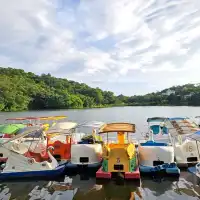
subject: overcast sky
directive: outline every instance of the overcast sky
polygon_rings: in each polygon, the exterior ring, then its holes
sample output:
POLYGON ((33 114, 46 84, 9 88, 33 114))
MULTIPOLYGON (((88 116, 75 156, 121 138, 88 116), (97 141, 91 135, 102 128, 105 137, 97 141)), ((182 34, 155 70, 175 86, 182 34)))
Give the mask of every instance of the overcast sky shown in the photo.
POLYGON ((54 76, 61 77, 85 83, 93 87, 99 87, 105 90, 110 90, 117 94, 121 93, 125 95, 143 94, 154 91, 160 90, 174 85, 200 82, 200 0, 4 0, 0 0, 0 65, 23 69, 26 71, 31 71, 37 74, 46 73, 50 73, 54 76))

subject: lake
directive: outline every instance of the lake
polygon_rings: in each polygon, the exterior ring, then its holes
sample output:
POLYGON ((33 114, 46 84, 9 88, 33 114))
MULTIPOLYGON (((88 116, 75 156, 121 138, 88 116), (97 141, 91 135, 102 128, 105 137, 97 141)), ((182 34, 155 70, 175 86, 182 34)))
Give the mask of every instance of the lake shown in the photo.
MULTIPOLYGON (((190 199, 200 199, 200 192, 199 181, 196 177, 185 170, 181 172, 179 180, 164 179, 161 182, 155 181, 150 178, 142 178, 141 183, 139 186, 133 183, 118 186, 114 182, 100 183, 96 182, 95 176, 74 175, 69 177, 72 178, 72 186, 58 186, 58 184, 52 181, 36 181, 16 182, 0 183, 0 199, 3 200, 13 199, 18 200, 34 200, 38 199, 49 200, 85 200, 90 198, 92 200, 129 200, 132 193, 135 197, 135 199, 139 199, 140 194, 143 199, 150 199, 148 200, 160 199, 164 200, 171 199, 183 200, 190 199)), ((38 111, 24 112, 9 112, 11 113, 0 112, 0 123, 3 123, 6 118, 16 117, 37 116, 67 115, 70 121, 75 121, 79 123, 90 121, 119 122, 130 122, 136 124, 136 129, 137 131, 135 135, 137 138, 141 138, 142 133, 147 131, 147 125, 146 121, 148 117, 162 116, 173 117, 183 116, 194 117, 200 115, 200 107, 114 107, 112 108, 106 108, 75 110, 38 111)))

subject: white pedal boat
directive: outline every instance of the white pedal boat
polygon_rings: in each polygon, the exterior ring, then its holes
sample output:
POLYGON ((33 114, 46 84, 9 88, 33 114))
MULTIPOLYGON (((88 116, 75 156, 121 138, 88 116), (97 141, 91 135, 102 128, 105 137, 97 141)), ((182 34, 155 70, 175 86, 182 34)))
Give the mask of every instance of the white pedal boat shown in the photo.
MULTIPOLYGON (((2 138, 0 139, 0 143, 5 143, 4 146, 0 146, 0 157, 3 158, 4 158, 4 162, 6 161, 9 153, 10 152, 6 150, 12 147, 12 146, 16 146, 17 147, 16 151, 18 152, 16 153, 22 154, 22 152, 27 152, 37 154, 41 154, 41 155, 45 154, 47 146, 47 139, 45 133, 44 134, 42 127, 41 129, 37 129, 37 131, 32 131, 32 133, 25 136, 17 140, 9 140, 12 138, 2 138)), ((23 133, 28 131, 28 132, 32 130, 31 127, 27 127, 25 128, 24 128, 19 131, 18 131, 17 135, 23 134, 23 133)), ((2 160, 3 162, 3 159, 2 160)))
MULTIPOLYGON (((189 136, 191 140, 192 139, 196 144, 199 156, 200 158, 200 150, 198 145, 200 144, 200 130, 198 131, 193 134, 189 136)), ((194 174, 198 177, 200 178, 200 162, 199 162, 194 166, 196 167, 189 167, 188 170, 189 171, 194 174)))
MULTIPOLYGON (((59 167, 58 163, 52 155, 48 151, 49 158, 51 161, 36 162, 34 158, 25 157, 24 155, 27 151, 26 145, 22 146, 18 145, 15 144, 17 143, 11 143, 12 141, 19 140, 32 133, 33 132, 37 131, 42 128, 40 127, 31 127, 29 130, 12 138, 9 140, 1 144, 1 147, 4 147, 8 152, 8 157, 7 161, 0 174, 0 180, 5 180, 19 178, 28 178, 54 177, 60 175, 64 172, 66 165, 67 164, 60 165, 59 167), (6 144, 10 144, 7 147, 6 144)), ((22 143, 23 145, 23 141, 22 139, 22 143)))
MULTIPOLYGON (((96 136, 97 137, 96 133, 101 126, 105 124, 102 122, 98 122, 94 121, 92 122, 86 123, 78 125, 79 126, 76 128, 90 129, 90 132, 92 127, 92 133, 90 134, 85 134, 88 135, 93 136, 92 139, 84 140, 78 141, 77 144, 72 144, 71 149, 71 162, 68 163, 67 168, 75 168, 80 166, 84 166, 93 168, 98 167, 101 165, 102 159, 102 144, 99 140, 95 140, 96 136)), ((84 134, 80 132, 78 133, 74 133, 76 136, 76 134, 79 135, 84 134)))
MULTIPOLYGON (((152 173, 160 171, 164 171, 168 174, 175 175, 180 175, 180 169, 179 169, 174 161, 174 148, 167 143, 166 142, 154 141, 154 134, 153 129, 160 131, 160 129, 158 129, 159 125, 151 125, 153 126, 149 126, 149 137, 147 141, 145 142, 139 143, 138 147, 139 157, 139 164, 140 172, 145 173, 152 173)), ((161 133, 157 132, 156 131, 156 135, 161 133)), ((161 140, 163 138, 159 137, 160 141, 161 140)), ((149 118, 147 122, 150 122, 149 118)))
POLYGON ((178 165, 181 166, 186 166, 189 164, 195 164, 199 162, 200 162, 200 156, 199 158, 198 147, 200 150, 200 143, 196 144, 196 142, 189 137, 192 134, 199 130, 199 128, 197 124, 196 124, 188 118, 186 117, 178 117, 174 118, 168 118, 165 122, 167 129, 168 127, 171 143, 174 148, 175 155, 175 159, 178 165))

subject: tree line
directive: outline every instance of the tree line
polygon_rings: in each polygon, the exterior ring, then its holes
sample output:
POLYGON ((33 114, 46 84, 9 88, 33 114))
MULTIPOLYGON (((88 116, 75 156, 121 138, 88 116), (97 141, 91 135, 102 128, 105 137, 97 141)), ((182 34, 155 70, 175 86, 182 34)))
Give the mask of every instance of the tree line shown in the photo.
POLYGON ((130 97, 122 95, 116 96, 112 91, 104 91, 99 88, 92 88, 85 84, 61 78, 57 78, 47 74, 37 75, 31 72, 26 72, 21 69, 6 68, 0 67, 0 111, 14 111, 31 110, 54 109, 84 108, 104 107, 113 106, 145 106, 168 105, 178 106, 183 105, 200 106, 200 86, 192 84, 188 84, 181 86, 172 87, 159 92, 142 95, 135 95, 130 97), (173 92, 170 94, 165 94, 169 89, 173 92))

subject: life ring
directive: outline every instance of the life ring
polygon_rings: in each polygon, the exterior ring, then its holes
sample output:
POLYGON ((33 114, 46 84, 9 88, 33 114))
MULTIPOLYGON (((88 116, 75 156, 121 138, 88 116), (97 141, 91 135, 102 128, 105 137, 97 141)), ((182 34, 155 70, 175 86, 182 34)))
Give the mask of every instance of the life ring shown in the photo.
POLYGON ((31 166, 34 162, 35 161, 31 158, 29 159, 28 160, 28 164, 31 164, 31 166))
POLYGON ((28 127, 33 126, 33 124, 27 124, 28 127))

